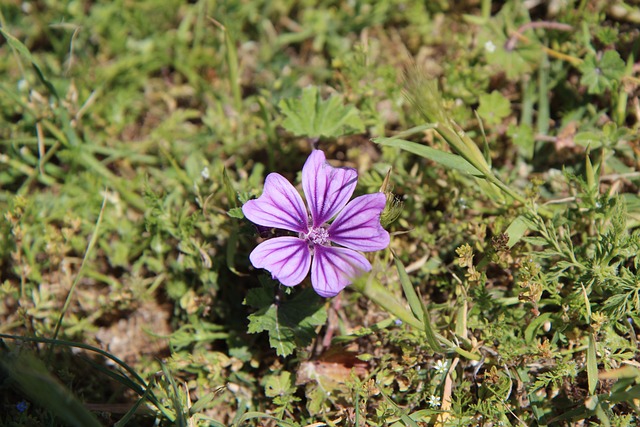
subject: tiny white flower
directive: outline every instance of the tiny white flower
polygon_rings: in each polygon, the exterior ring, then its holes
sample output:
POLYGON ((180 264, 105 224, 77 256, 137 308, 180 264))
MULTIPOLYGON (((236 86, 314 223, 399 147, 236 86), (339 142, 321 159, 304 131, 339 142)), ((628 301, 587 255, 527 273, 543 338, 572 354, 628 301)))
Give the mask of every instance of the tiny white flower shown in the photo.
POLYGON ((210 177, 210 172, 208 167, 206 166, 202 169, 201 174, 201 176, 204 180, 208 180, 210 177))
POLYGON ((490 53, 491 53, 495 52, 496 48, 495 44, 491 41, 487 41, 484 46, 485 50, 490 53))
POLYGON ((27 81, 28 80, 22 79, 20 81, 19 79, 17 86, 20 91, 25 91, 28 89, 29 85, 27 81))
POLYGON ((448 367, 448 362, 444 360, 437 360, 434 366, 434 370, 435 370, 437 374, 443 374, 447 371, 448 367))
POLYGON ((440 397, 432 394, 429 398, 427 403, 428 403, 431 408, 439 408, 441 404, 441 401, 440 397))

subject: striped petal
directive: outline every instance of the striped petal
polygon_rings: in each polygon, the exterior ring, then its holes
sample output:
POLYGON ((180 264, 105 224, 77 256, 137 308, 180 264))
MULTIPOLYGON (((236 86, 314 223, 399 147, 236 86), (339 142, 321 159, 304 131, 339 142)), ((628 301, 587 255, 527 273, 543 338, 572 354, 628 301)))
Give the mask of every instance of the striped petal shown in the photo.
POLYGON ((275 173, 270 173, 266 179, 263 193, 259 198, 247 201, 242 208, 244 215, 252 222, 259 225, 269 227, 304 233, 308 231, 307 211, 301 197, 292 184, 279 174, 275 173))
POLYGON ((317 244, 311 267, 311 281, 314 289, 321 297, 332 297, 336 295, 359 276, 366 272, 371 270, 371 265, 361 253, 345 248, 321 246, 317 244))
POLYGON ((333 242, 354 250, 366 252, 381 250, 385 248, 389 245, 390 239, 389 233, 380 225, 380 215, 384 208, 386 203, 386 197, 382 192, 360 196, 349 202, 336 218, 328 230, 329 236, 329 240, 333 242))
POLYGON ((277 237, 266 241, 258 245, 251 253, 249 257, 253 266, 257 268, 263 268, 267 270, 271 273, 273 278, 279 280, 284 286, 295 286, 302 282, 307 275, 311 264, 311 254, 307 243, 303 240, 296 237, 284 236, 286 237, 277 237))
POLYGON ((313 222, 313 227, 319 227, 336 215, 347 203, 355 188, 357 181, 357 173, 355 169, 349 168, 339 168, 331 166, 326 160, 323 152, 319 150, 314 150, 306 161, 302 171, 302 184, 313 222))

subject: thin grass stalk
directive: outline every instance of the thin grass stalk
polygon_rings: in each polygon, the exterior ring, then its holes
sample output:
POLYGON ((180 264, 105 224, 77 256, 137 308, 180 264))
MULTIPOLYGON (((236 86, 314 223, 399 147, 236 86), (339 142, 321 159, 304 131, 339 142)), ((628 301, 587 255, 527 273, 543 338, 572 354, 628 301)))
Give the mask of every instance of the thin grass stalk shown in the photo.
POLYGON ((107 192, 105 188, 105 194, 92 236, 88 244, 79 270, 68 293, 64 304, 57 322, 55 328, 51 344, 50 344, 47 357, 48 363, 50 363, 53 352, 54 345, 57 338, 65 315, 68 310, 75 289, 80 280, 83 276, 86 263, 97 241, 107 200, 107 192))

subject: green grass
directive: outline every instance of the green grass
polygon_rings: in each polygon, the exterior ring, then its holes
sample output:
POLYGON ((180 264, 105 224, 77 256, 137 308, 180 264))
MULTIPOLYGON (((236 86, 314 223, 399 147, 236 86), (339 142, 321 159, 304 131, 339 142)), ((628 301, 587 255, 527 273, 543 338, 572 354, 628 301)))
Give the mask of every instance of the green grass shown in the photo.
POLYGON ((0 8, 0 386, 0 425, 151 425, 212 426, 279 425, 415 426, 633 425, 640 420, 640 174, 638 74, 640 8, 632 3, 580 2, 526 9, 526 2, 427 2, 392 0, 341 2, 260 1, 132 2, 5 2, 0 8), (383 218, 393 238, 389 249, 369 256, 374 269, 332 300, 316 298, 308 282, 287 290, 250 265, 248 256, 260 237, 239 209, 244 202, 261 194, 265 175, 278 171, 294 183, 314 143, 335 163, 359 168, 357 195, 384 189, 395 209, 383 218))

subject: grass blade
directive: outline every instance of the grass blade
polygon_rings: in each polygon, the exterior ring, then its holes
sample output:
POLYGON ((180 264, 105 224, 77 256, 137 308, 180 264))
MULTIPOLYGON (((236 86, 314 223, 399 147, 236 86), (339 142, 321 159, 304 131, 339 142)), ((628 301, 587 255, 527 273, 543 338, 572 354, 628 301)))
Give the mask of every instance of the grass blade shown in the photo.
MULTIPOLYGON (((103 356, 111 360, 126 371, 136 381, 146 390, 150 388, 146 382, 140 377, 136 371, 124 362, 104 350, 97 348, 87 344, 60 340, 54 340, 45 338, 29 337, 25 337, 0 333, 0 339, 7 339, 27 342, 31 342, 48 344, 78 348, 94 352, 103 356)), ((173 417, 164 407, 158 399, 152 393, 148 398, 165 417, 172 421, 173 417)), ((129 388, 142 396, 140 387, 135 384, 129 388)), ((129 386, 129 382, 121 382, 124 386, 129 386)), ((117 374, 112 374, 111 377, 117 380, 117 374)))
POLYGON ((396 147, 436 162, 451 170, 456 170, 465 174, 477 177, 484 177, 484 174, 461 156, 454 154, 438 150, 415 142, 394 138, 381 137, 372 139, 374 142, 383 146, 387 146, 396 147))
POLYGON ((135 414, 138 409, 143 402, 147 400, 150 393, 150 389, 147 389, 142 397, 136 401, 136 402, 126 414, 118 421, 114 425, 114 427, 122 427, 126 426, 131 419, 135 414))
POLYGON ((166 380, 169 384, 170 388, 168 391, 169 397, 173 407, 175 414, 175 425, 178 427, 187 427, 187 420, 185 416, 185 411, 183 409, 181 400, 177 385, 167 366, 163 362, 162 367, 163 374, 166 380))
POLYGON ((287 427, 296 427, 297 424, 282 420, 274 416, 262 412, 252 411, 251 412, 247 412, 242 415, 234 425, 237 426, 245 426, 244 422, 253 419, 266 419, 274 421, 277 425, 287 427))
MULTIPOLYGON (((80 267, 69 291, 55 327, 54 333, 52 339, 56 340, 58 336, 64 317, 69 307, 73 293, 76 287, 83 275, 86 262, 90 255, 97 241, 107 200, 107 191, 105 190, 105 194, 95 227, 93 233, 85 251, 80 267)), ((53 348, 56 341, 52 341, 49 347, 48 355, 47 359, 50 360, 52 355, 53 348)))
POLYGON ((42 361, 30 355, 22 353, 18 358, 10 359, 4 358, 0 361, 1 365, 26 396, 48 410, 69 425, 80 427, 101 427, 100 421, 88 410, 83 405, 71 392, 47 371, 42 361))
POLYGON ((418 319, 422 319, 424 315, 423 306, 422 302, 418 296, 408 276, 404 267, 397 257, 394 252, 394 262, 399 275, 400 282, 405 296, 414 315, 418 319))
POLYGON ((398 258, 394 255, 394 260, 399 276, 401 285, 406 298, 415 317, 423 322, 427 342, 434 352, 444 352, 436 336, 430 320, 430 316, 422 300, 420 299, 413 286, 404 267, 398 258))
POLYGON ((596 351, 596 340, 594 334, 590 334, 588 338, 588 346, 587 350, 586 363, 588 384, 589 394, 594 395, 597 386, 598 380, 597 356, 596 351))
POLYGON ((393 315, 403 322, 412 326, 421 331, 424 327, 422 321, 416 318, 396 296, 383 286, 376 280, 370 280, 364 283, 364 281, 356 282, 354 287, 364 295, 368 299, 389 313, 393 315))
POLYGON ((385 398, 386 401, 397 410, 401 419, 405 426, 410 427, 419 427, 419 425, 396 404, 384 391, 380 390, 381 395, 385 398))
POLYGON ((59 99, 59 96, 55 88, 50 81, 46 79, 41 69, 27 47, 15 37, 8 33, 0 26, 0 34, 2 34, 9 45, 13 49, 21 55, 30 62, 40 81, 46 86, 49 91, 55 98, 59 99))

